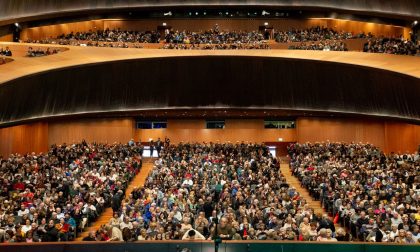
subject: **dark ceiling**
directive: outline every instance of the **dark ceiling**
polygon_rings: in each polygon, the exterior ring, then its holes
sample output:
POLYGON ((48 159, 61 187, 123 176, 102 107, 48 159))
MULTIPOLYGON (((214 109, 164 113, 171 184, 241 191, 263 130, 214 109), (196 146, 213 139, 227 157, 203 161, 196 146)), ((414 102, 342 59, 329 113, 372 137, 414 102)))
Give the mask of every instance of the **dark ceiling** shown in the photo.
POLYGON ((163 12, 175 9, 212 8, 219 8, 223 7, 230 8, 265 8, 268 10, 279 10, 283 9, 296 10, 312 10, 365 15, 387 18, 395 18, 414 21, 420 17, 420 5, 418 0, 319 0, 286 0, 278 1, 274 0, 246 1, 238 1, 182 0, 148 0, 73 0, 0 0, 0 25, 4 25, 22 21, 30 21, 44 19, 54 17, 61 17, 71 15, 85 15, 100 14, 108 11, 149 9, 163 12))

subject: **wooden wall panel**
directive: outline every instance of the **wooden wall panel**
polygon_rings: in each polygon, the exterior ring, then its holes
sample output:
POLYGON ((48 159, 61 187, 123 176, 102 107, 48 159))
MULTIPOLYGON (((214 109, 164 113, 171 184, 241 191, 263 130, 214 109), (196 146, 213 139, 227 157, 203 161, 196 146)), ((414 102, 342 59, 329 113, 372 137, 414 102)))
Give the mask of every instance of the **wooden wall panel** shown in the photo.
POLYGON ((5 158, 11 153, 13 152, 12 147, 13 149, 13 141, 12 128, 3 128, 1 129, 0 130, 0 156, 2 156, 5 158))
POLYGON ((13 42, 13 34, 8 34, 6 35, 0 36, 0 42, 13 42))
POLYGON ((407 40, 409 37, 409 33, 410 29, 408 28, 398 26, 379 24, 369 22, 365 22, 346 20, 331 19, 327 19, 327 26, 335 29, 341 31, 347 31, 352 32, 356 34, 364 32, 366 33, 370 32, 376 36, 394 37, 398 37, 404 35, 407 40))
POLYGON ((386 153, 394 152, 405 153, 412 153, 418 150, 420 143, 420 126, 401 122, 392 122, 380 120, 370 120, 342 119, 314 118, 300 118, 297 122, 297 136, 298 142, 338 141, 349 142, 354 142, 371 143, 379 147, 386 153))
POLYGON ((345 20, 327 19, 306 19, 302 20, 296 19, 275 19, 271 20, 257 19, 177 19, 133 20, 120 20, 106 19, 104 20, 98 20, 68 23, 24 29, 21 34, 21 39, 26 40, 29 38, 34 40, 56 37, 64 33, 87 31, 92 30, 112 29, 116 29, 145 31, 156 30, 157 26, 161 25, 165 22, 169 26, 176 30, 184 30, 197 31, 208 30, 214 28, 215 24, 218 24, 221 30, 245 30, 249 31, 256 30, 266 22, 276 30, 302 29, 317 26, 321 26, 333 28, 339 30, 351 31, 355 33, 359 33, 363 31, 367 32, 371 32, 379 36, 398 36, 402 34, 408 35, 409 29, 396 26, 379 24, 345 20))
POLYGON ((35 123, 31 124, 23 125, 0 129, 0 155, 6 157, 12 153, 20 153, 22 154, 32 152, 38 153, 41 152, 46 152, 48 149, 48 123, 35 123))
POLYGON ((319 19, 295 20, 291 19, 275 20, 270 20, 268 21, 260 19, 170 19, 166 20, 138 20, 134 21, 118 20, 104 20, 104 28, 116 29, 118 28, 130 30, 156 30, 156 28, 164 22, 169 26, 176 30, 203 31, 213 29, 217 23, 220 29, 232 31, 233 30, 244 30, 249 31, 258 30, 260 25, 263 25, 266 21, 277 30, 283 30, 293 28, 304 28, 314 26, 327 26, 327 21, 319 19))
POLYGON ((84 139, 89 142, 94 142, 112 143, 116 142, 121 143, 125 143, 133 138, 134 120, 130 118, 124 118, 120 119, 83 119, 72 121, 53 122, 49 124, 49 130, 48 139, 49 145, 56 144, 68 143, 68 144, 82 141, 84 139))
POLYGON ((60 35, 64 34, 68 34, 72 32, 76 33, 77 32, 85 32, 91 30, 103 30, 104 28, 103 24, 104 24, 103 20, 93 20, 91 21, 86 21, 78 22, 66 23, 55 25, 43 26, 25 29, 22 30, 21 35, 21 40, 26 41, 24 40, 31 39, 36 40, 50 38, 55 38, 60 35))
POLYGON ((155 140, 159 137, 163 139, 168 136, 173 143, 186 142, 242 142, 268 142, 273 145, 281 144, 278 139, 282 137, 282 142, 308 142, 331 141, 354 142, 371 143, 379 147, 387 153, 392 152, 400 153, 417 151, 420 143, 420 125, 414 125, 401 122, 392 122, 380 120, 371 120, 328 118, 298 118, 296 129, 263 129, 263 119, 248 119, 244 120, 234 119, 226 120, 225 129, 205 129, 205 120, 168 120, 168 129, 136 130, 133 118, 120 118, 118 119, 82 119, 74 121, 64 121, 45 123, 36 123, 0 129, 0 155, 7 157, 10 153, 46 152, 51 144, 74 143, 84 139, 90 142, 112 143, 117 142, 126 143, 132 138, 138 141, 148 142, 150 138, 155 140))
POLYGON ((385 132, 384 123, 380 121, 373 121, 349 119, 311 118, 301 118, 297 120, 297 130, 298 142, 318 142, 322 141, 345 142, 356 142, 371 143, 383 149, 385 148, 385 139, 384 141, 385 132))
POLYGON ((420 125, 415 125, 396 122, 385 122, 385 132, 386 146, 385 148, 386 152, 396 152, 402 153, 413 152, 419 150, 420 142, 420 125))
POLYGON ((296 141, 296 129, 285 129, 281 130, 271 129, 264 129, 263 119, 257 120, 237 120, 231 119, 225 121, 225 129, 205 129, 205 120, 168 120, 168 129, 162 129, 136 130, 136 140, 140 140, 146 142, 151 139, 155 140, 159 137, 162 139, 169 137, 173 143, 186 142, 235 142, 239 141, 256 142, 276 142, 280 138, 282 138, 284 142, 292 142, 296 141))
POLYGON ((396 26, 371 23, 347 20, 329 19, 306 19, 302 20, 294 19, 276 19, 272 20, 254 19, 199 19, 195 20, 187 19, 181 19, 177 20, 140 20, 136 21, 114 20, 104 20, 104 28, 116 29, 118 28, 130 30, 155 30, 157 26, 162 24, 164 21, 169 26, 177 30, 188 30, 193 31, 208 30, 214 28, 215 24, 218 24, 220 29, 225 30, 248 30, 246 31, 258 30, 259 26, 264 24, 266 22, 276 30, 303 29, 316 26, 322 26, 332 28, 341 31, 347 31, 355 33, 370 32, 378 36, 396 36, 406 34, 408 34, 409 29, 407 28, 396 26))

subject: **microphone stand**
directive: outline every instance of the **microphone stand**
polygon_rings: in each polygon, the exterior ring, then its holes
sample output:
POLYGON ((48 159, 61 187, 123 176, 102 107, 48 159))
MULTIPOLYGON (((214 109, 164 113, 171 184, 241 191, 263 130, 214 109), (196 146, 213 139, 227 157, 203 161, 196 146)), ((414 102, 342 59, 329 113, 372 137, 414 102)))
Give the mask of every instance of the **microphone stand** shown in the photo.
POLYGON ((218 252, 219 246, 219 245, 222 241, 218 233, 218 224, 219 220, 218 222, 217 211, 216 213, 216 217, 211 220, 215 223, 215 231, 213 236, 214 244, 215 248, 214 249, 215 252, 218 252))

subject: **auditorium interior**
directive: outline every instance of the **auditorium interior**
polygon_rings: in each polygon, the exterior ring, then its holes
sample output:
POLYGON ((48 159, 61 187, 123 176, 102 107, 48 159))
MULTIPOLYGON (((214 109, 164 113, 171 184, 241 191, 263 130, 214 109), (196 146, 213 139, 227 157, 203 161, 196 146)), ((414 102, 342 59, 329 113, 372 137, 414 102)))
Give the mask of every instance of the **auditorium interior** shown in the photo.
POLYGON ((0 252, 51 251, 172 251, 176 252, 239 251, 293 251, 312 250, 335 251, 420 251, 420 3, 416 0, 341 0, 190 1, 166 0, 83 0, 61 1, 39 0, 0 0, 0 252))

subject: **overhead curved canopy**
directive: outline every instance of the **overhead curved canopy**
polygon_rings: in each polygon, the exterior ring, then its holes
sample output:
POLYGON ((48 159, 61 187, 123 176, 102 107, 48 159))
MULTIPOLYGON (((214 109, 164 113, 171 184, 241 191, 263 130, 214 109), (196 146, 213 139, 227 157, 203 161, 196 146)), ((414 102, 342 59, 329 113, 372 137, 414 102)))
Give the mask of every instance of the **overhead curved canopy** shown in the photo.
POLYGON ((280 1, 272 0, 251 0, 243 1, 237 0, 225 1, 203 0, 154 0, 152 1, 140 0, 58 0, 2 0, 0 3, 0 23, 6 24, 21 20, 28 21, 44 16, 84 12, 90 13, 96 11, 124 9, 176 7, 218 7, 229 6, 248 7, 286 8, 319 9, 348 12, 355 12, 368 15, 373 14, 386 17, 397 17, 409 19, 415 19, 420 17, 420 3, 416 0, 342 0, 338 1, 328 0, 284 0, 280 1))
POLYGON ((333 62, 269 57, 243 56, 221 56, 164 57, 160 58, 141 58, 82 65, 52 70, 18 78, 0 85, 0 125, 5 125, 38 119, 85 114, 122 113, 156 109, 205 108, 277 109, 295 111, 321 111, 333 113, 387 117, 420 122, 420 82, 418 78, 394 72, 367 67, 333 62))

